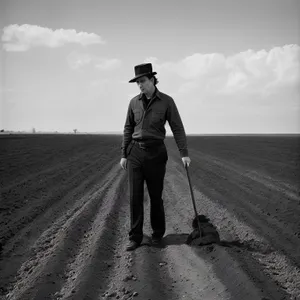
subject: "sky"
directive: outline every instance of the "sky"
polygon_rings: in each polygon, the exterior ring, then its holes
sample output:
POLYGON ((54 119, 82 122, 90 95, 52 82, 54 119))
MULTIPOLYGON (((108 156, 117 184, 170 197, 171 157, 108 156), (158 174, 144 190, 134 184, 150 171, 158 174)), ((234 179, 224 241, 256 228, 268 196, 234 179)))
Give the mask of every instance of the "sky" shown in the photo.
MULTIPOLYGON (((1 45, 0 53, 0 128, 5 130, 24 131, 71 132, 75 128, 80 132, 122 132, 130 99, 140 93, 137 84, 127 82, 134 77, 134 66, 150 61, 159 81, 157 88, 173 98, 178 108, 187 134, 300 133, 300 0, 233 0, 187 1, 99 0, 0 0, 0 10, 1 45)), ((166 124, 167 133, 172 134, 170 127, 166 124)))

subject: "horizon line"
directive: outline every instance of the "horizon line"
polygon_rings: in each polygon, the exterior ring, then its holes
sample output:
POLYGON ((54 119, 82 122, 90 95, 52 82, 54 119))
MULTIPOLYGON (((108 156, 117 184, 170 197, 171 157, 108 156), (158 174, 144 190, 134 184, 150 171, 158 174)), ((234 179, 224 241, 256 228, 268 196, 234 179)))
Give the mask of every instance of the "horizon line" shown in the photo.
MULTIPOLYGON (((20 131, 22 130, 17 131, 9 130, 10 131, 6 131, 0 132, 0 135, 13 134, 29 134, 33 135, 44 134, 59 134, 86 135, 90 134, 97 135, 123 135, 123 132, 115 131, 93 132, 86 131, 78 132, 76 134, 72 131, 38 131, 34 132, 30 131, 20 131)), ((204 136, 221 135, 225 135, 229 136, 236 135, 300 135, 300 132, 261 132, 259 133, 255 132, 253 133, 249 132, 245 133, 242 132, 238 133, 186 133, 186 136, 204 136)), ((174 135, 172 134, 166 134, 166 137, 174 137, 174 135)))

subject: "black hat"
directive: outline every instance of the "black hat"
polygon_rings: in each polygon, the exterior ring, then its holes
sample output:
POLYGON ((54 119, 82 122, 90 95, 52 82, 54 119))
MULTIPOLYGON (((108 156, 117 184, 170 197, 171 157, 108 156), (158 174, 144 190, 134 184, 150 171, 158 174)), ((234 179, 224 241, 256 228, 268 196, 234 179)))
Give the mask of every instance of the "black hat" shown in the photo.
POLYGON ((148 75, 156 75, 157 73, 152 71, 152 64, 150 63, 144 63, 146 64, 141 64, 134 67, 135 75, 135 77, 128 82, 130 83, 135 82, 137 79, 143 76, 148 75))

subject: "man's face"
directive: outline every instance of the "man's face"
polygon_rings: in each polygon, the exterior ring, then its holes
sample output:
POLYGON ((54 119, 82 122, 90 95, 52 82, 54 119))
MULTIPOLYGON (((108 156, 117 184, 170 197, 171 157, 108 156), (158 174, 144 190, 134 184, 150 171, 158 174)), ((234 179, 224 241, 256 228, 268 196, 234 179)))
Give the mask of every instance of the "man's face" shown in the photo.
POLYGON ((153 79, 150 79, 146 76, 144 76, 137 79, 136 82, 140 89, 142 93, 150 93, 154 86, 153 79))

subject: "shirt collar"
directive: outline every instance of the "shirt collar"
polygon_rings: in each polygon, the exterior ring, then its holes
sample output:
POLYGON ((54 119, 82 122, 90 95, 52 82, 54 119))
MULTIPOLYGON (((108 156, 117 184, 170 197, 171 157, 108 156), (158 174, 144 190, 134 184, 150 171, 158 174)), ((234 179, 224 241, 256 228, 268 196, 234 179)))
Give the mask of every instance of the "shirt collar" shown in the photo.
MULTIPOLYGON (((161 99, 161 95, 158 89, 157 88, 156 86, 155 89, 154 93, 152 97, 153 98, 158 97, 156 98, 161 99)), ((139 98, 139 100, 144 99, 142 98, 146 96, 142 93, 140 93, 139 98)))

